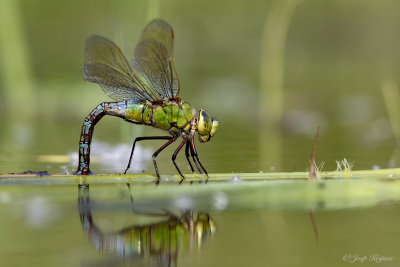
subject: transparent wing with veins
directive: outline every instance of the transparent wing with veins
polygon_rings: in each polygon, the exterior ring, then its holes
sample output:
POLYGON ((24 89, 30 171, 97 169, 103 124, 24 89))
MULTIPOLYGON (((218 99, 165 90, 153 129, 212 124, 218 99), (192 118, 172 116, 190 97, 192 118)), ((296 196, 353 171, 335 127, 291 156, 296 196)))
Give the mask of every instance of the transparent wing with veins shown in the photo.
POLYGON ((91 82, 98 83, 111 98, 118 101, 125 100, 132 100, 139 101, 143 100, 154 101, 160 98, 159 94, 153 89, 146 79, 131 66, 128 61, 122 53, 119 47, 109 40, 103 37, 96 35, 92 35, 87 40, 85 46, 85 64, 83 68, 83 76, 86 81, 91 82))
POLYGON ((167 100, 178 96, 180 87, 178 78, 174 64, 174 56, 173 52, 174 46, 174 34, 173 30, 168 23, 160 19, 155 19, 148 24, 144 30, 136 47, 134 56, 132 60, 132 64, 135 70, 142 74, 149 84, 155 90, 162 100, 167 100))

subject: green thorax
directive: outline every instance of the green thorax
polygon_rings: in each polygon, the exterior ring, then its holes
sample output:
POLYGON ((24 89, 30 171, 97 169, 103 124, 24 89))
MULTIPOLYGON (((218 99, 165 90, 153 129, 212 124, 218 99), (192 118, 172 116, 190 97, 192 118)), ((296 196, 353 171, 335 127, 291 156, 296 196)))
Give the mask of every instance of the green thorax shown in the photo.
POLYGON ((170 101, 160 104, 153 104, 147 101, 144 101, 136 103, 128 101, 127 102, 125 118, 129 121, 140 124, 145 124, 150 125, 157 128, 168 130, 172 127, 180 129, 185 129, 190 122, 194 116, 194 111, 189 103, 182 100, 178 102, 174 101, 170 101))

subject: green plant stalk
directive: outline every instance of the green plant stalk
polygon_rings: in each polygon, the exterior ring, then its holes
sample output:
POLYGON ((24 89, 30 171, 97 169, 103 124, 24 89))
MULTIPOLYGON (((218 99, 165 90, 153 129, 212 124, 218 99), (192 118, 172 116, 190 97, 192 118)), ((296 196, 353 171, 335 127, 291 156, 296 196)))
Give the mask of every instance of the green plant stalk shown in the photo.
POLYGON ((84 184, 89 184, 96 189, 96 196, 120 199, 127 191, 126 183, 130 184, 136 207, 150 207, 154 209, 163 209, 174 210, 191 209, 204 211, 241 210, 302 210, 307 211, 311 209, 315 211, 365 207, 371 207, 381 204, 400 200, 400 169, 384 169, 386 170, 333 172, 320 172, 320 179, 309 181, 309 172, 283 173, 270 173, 212 174, 207 184, 198 182, 204 176, 194 175, 187 175, 186 182, 181 185, 178 184, 179 176, 163 176, 162 181, 157 187, 154 182, 156 177, 149 175, 98 175, 84 176, 62 175, 43 177, 30 177, 7 175, 0 176, 0 192, 6 192, 16 198, 20 197, 27 197, 31 194, 37 194, 39 186, 58 186, 84 184), (193 183, 188 181, 198 181, 193 183))
MULTIPOLYGON (((0 176, 0 184, 7 184, 30 183, 34 184, 47 183, 67 184, 84 183, 124 183, 128 182, 133 183, 153 183, 157 176, 142 174, 128 174, 84 175, 57 175, 43 176, 39 177, 31 174, 4 174, 0 176)), ((283 181, 309 180, 309 170, 302 172, 270 172, 266 173, 262 172, 256 173, 214 173, 209 174, 209 182, 266 181, 270 180, 283 181)), ((389 168, 391 169, 369 170, 340 170, 320 172, 317 173, 318 180, 328 180, 332 179, 336 180, 363 179, 387 180, 400 179, 400 168, 389 168)), ((182 178, 177 174, 172 175, 161 175, 161 182, 167 184, 179 182, 182 178)), ((200 181, 205 181, 206 175, 195 174, 185 174, 185 182, 200 181)))
POLYGON ((160 16, 160 0, 149 0, 148 3, 147 20, 150 21, 153 19, 161 17, 160 16))
POLYGON ((260 168, 264 167, 266 163, 272 164, 276 168, 280 169, 281 142, 279 126, 282 118, 283 106, 284 67, 285 42, 290 22, 294 9, 300 1, 296 0, 285 0, 283 1, 272 1, 271 5, 266 16, 262 38, 260 69, 260 91, 259 110, 260 132, 259 138, 260 142, 260 168))
POLYGON ((400 111, 398 105, 400 101, 399 90, 397 84, 393 78, 388 78, 383 81, 381 86, 381 90, 383 97, 388 116, 392 129, 393 134, 395 138, 395 144, 393 152, 389 163, 389 167, 393 167, 397 166, 396 161, 398 162, 400 155, 400 124, 399 120, 400 116, 400 111))
POLYGON ((19 1, 7 0, 1 0, 0 5, 0 51, 2 78, 1 84, 4 89, 5 99, 6 111, 7 116, 11 118, 15 118, 19 120, 24 119, 28 119, 35 115, 34 82, 33 75, 30 66, 31 66, 28 53, 27 44, 24 34, 22 22, 22 16, 19 9, 19 1))

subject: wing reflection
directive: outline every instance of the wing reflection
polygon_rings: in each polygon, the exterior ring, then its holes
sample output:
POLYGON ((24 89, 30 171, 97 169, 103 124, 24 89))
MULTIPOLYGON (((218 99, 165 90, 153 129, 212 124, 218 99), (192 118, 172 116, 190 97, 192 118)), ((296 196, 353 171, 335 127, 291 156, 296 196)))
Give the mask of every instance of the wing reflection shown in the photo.
POLYGON ((104 232, 97 226, 95 221, 92 216, 92 206, 90 202, 89 184, 80 184, 78 187, 79 192, 78 196, 79 212, 83 229, 88 236, 91 243, 98 251, 113 256, 110 262, 106 263, 109 266, 116 266, 127 261, 140 263, 140 266, 177 266, 177 260, 179 255, 183 252, 201 247, 203 243, 213 235, 217 230, 216 225, 212 218, 206 213, 198 212, 196 217, 194 210, 183 211, 177 216, 173 213, 168 211, 164 211, 160 214, 148 213, 141 211, 140 213, 133 208, 134 215, 141 216, 161 215, 167 218, 155 223, 140 225, 133 225, 114 232, 104 232))

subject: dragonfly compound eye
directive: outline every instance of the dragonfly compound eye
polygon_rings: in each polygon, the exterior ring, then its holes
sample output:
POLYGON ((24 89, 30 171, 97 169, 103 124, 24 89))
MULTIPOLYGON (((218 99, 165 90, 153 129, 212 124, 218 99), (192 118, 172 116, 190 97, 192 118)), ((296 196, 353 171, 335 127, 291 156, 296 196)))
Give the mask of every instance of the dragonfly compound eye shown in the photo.
POLYGON ((208 142, 210 139, 210 134, 212 127, 212 121, 205 111, 201 109, 199 112, 198 119, 198 126, 197 124, 198 129, 199 139, 200 142, 208 142))
POLYGON ((211 138, 212 137, 214 136, 220 124, 220 121, 216 120, 212 120, 212 126, 210 134, 211 138))
POLYGON ((199 135, 209 135, 210 132, 212 128, 212 121, 205 111, 204 110, 200 110, 199 113, 198 127, 198 131, 199 135))

